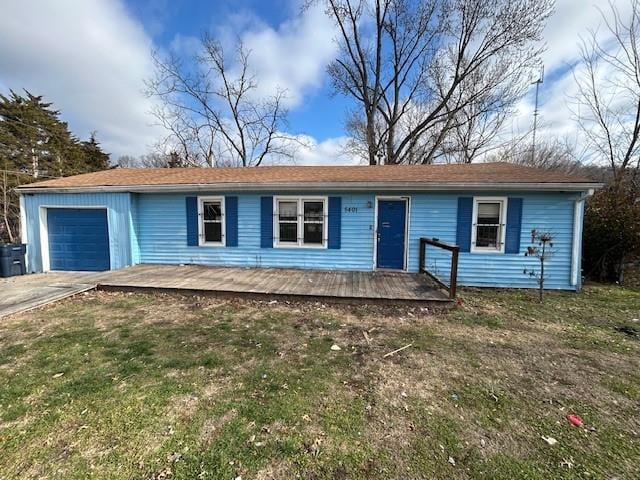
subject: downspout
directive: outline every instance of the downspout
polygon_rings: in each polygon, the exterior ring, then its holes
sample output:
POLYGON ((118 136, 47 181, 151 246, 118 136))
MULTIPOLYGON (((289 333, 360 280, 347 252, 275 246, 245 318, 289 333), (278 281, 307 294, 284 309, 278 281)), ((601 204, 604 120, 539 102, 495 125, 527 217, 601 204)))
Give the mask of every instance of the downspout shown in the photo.
POLYGON ((572 241, 571 272, 571 286, 575 287, 578 292, 581 288, 581 280, 580 276, 581 272, 581 258, 584 211, 584 204, 586 199, 594 193, 594 189, 591 189, 581 193, 579 197, 574 200, 573 236, 572 241))

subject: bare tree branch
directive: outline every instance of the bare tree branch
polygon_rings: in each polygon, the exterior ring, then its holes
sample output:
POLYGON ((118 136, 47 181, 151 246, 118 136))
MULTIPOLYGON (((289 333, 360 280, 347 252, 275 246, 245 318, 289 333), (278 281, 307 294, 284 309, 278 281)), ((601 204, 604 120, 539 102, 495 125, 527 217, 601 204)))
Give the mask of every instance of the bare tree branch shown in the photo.
POLYGON ((449 161, 469 161, 483 153, 502 126, 505 118, 528 85, 533 71, 538 64, 542 29, 553 8, 553 0, 401 0, 311 0, 307 3, 322 3, 337 26, 339 53, 328 69, 335 90, 355 99, 359 105, 359 112, 352 112, 347 123, 354 143, 362 143, 361 150, 369 164, 428 163, 444 156, 449 161))
POLYGON ((588 36, 582 39, 582 62, 574 73, 578 93, 572 98, 572 110, 578 126, 583 134, 592 157, 610 168, 615 181, 620 180, 632 168, 637 170, 640 151, 640 53, 639 49, 640 31, 640 0, 628 0, 631 8, 631 16, 624 19, 616 5, 610 2, 607 10, 600 10, 604 28, 599 31, 591 31, 588 36))
POLYGON ((178 153, 184 165, 233 166, 258 166, 267 161, 277 161, 282 158, 292 158, 298 141, 283 132, 287 113, 285 106, 286 92, 282 89, 266 96, 260 92, 257 76, 252 72, 250 64, 250 53, 240 40, 230 56, 218 40, 205 33, 202 39, 199 51, 185 62, 174 56, 163 57, 154 53, 155 75, 146 82, 148 96, 160 101, 151 113, 168 132, 158 147, 161 152, 173 151, 178 153))

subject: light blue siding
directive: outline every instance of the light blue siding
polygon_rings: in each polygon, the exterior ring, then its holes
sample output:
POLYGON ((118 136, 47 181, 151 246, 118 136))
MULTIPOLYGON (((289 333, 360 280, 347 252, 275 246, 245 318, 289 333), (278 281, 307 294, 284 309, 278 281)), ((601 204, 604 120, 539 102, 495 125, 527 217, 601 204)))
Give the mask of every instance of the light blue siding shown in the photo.
MULTIPOLYGON (((484 194, 482 196, 503 196, 523 198, 523 205, 520 250, 518 254, 460 252, 458 274, 459 285, 489 287, 536 288, 536 280, 523 273, 524 268, 539 269, 539 262, 534 257, 525 257, 524 253, 531 242, 531 230, 535 228, 551 232, 554 236, 553 256, 545 265, 546 287, 556 289, 575 289, 571 284, 571 261, 575 194, 551 193, 533 193, 503 192, 484 194)), ((436 237, 445 242, 454 243, 456 238, 457 197, 470 194, 443 194, 413 195, 410 235, 409 271, 417 271, 419 259, 419 238, 423 236, 436 237)), ((427 269, 448 280, 450 269, 450 254, 430 245, 427 249, 427 269)))
MULTIPOLYGON (((223 192, 238 197, 238 247, 202 246, 187 246, 185 197, 206 194, 185 192, 169 194, 122 193, 84 194, 37 194, 25 196, 29 246, 28 254, 30 271, 40 271, 38 206, 89 206, 102 205, 108 208, 112 269, 139 263, 176 264, 198 264, 219 266, 266 267, 287 267, 370 271, 374 269, 375 195, 386 196, 386 192, 366 193, 329 193, 325 196, 341 196, 341 249, 300 248, 260 248, 260 198, 266 195, 277 196, 278 192, 223 192)), ((530 241, 530 233, 533 228, 550 231, 555 235, 553 256, 547 264, 547 288, 574 289, 571 283, 571 262, 575 193, 490 192, 481 196, 522 197, 523 204, 520 250, 518 254, 460 253, 458 280, 460 285, 535 288, 535 280, 523 274, 524 268, 537 268, 536 259, 523 256, 530 241)), ((408 251, 408 271, 418 272, 419 238, 423 236, 436 237, 446 242, 455 243, 456 235, 458 196, 473 196, 473 192, 406 193, 410 200, 408 251)), ((444 279, 448 279, 450 253, 428 246, 426 267, 444 279)))
POLYGON ((76 194, 43 194, 24 195, 28 247, 27 248, 27 263, 29 272, 42 272, 42 260, 40 248, 40 224, 39 217, 40 207, 94 207, 99 206, 107 208, 107 215, 109 230, 109 244, 111 268, 115 269, 124 267, 132 264, 130 233, 130 210, 131 202, 129 193, 98 193, 76 194))
POLYGON ((140 253, 138 233, 138 223, 139 201, 139 194, 133 192, 130 197, 131 201, 129 217, 130 246, 131 254, 131 264, 135 265, 140 263, 140 253))
POLYGON ((373 259, 373 229, 374 209, 366 207, 368 202, 373 202, 374 195, 342 194, 342 241, 340 249, 301 248, 260 248, 260 198, 266 194, 245 194, 232 192, 228 195, 238 195, 238 247, 202 246, 187 246, 185 197, 193 194, 140 194, 138 206, 138 234, 140 250, 140 262, 145 263, 173 263, 257 267, 288 267, 349 270, 371 270, 373 259), (349 212, 354 207, 357 212, 349 212))

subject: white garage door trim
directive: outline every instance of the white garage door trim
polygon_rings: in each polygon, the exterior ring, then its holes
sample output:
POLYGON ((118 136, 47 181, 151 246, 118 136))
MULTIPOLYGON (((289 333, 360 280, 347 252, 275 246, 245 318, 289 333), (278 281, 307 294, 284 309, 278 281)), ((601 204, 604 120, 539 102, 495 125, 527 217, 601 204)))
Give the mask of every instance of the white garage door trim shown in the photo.
POLYGON ((48 224, 47 209, 51 208, 60 209, 102 209, 106 211, 107 221, 107 227, 109 239, 110 269, 113 269, 113 255, 111 249, 111 228, 109 218, 109 208, 105 205, 97 205, 93 206, 81 205, 70 205, 41 205, 39 208, 39 222, 40 248, 42 263, 42 271, 45 272, 51 271, 50 266, 49 241, 48 234, 48 224))

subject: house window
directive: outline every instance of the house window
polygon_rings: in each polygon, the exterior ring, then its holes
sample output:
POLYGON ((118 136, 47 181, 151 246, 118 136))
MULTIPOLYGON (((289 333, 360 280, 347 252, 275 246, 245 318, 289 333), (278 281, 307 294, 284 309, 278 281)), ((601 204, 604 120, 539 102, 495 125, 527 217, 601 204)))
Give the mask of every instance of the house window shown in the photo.
POLYGON ((275 220, 276 246, 313 247, 326 247, 326 198, 294 197, 281 197, 275 199, 275 220))
POLYGON ((224 198, 220 197, 199 197, 199 209, 198 213, 199 219, 199 241, 200 245, 224 245, 225 232, 224 231, 224 198))
POLYGON ((476 198, 474 201, 474 210, 473 217, 474 221, 472 235, 472 250, 478 252, 504 252, 505 232, 506 202, 506 198, 476 198))

